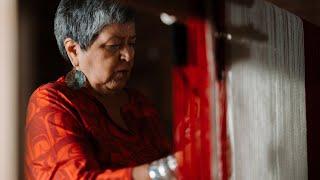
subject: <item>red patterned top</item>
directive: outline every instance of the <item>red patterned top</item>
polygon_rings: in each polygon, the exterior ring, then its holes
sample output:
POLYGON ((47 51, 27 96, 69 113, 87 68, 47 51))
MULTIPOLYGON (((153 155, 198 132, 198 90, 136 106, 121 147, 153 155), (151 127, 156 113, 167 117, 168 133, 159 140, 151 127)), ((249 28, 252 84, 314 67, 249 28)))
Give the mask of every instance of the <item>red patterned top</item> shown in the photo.
POLYGON ((148 100, 138 92, 131 90, 127 90, 129 97, 129 103, 121 108, 121 114, 129 130, 122 129, 111 120, 106 109, 87 89, 73 90, 66 86, 63 76, 55 82, 44 85, 38 88, 33 94, 30 99, 27 112, 26 127, 26 140, 25 169, 26 179, 127 179, 132 179, 131 175, 132 167, 142 164, 151 162, 167 155, 170 151, 169 144, 164 135, 163 127, 159 119, 156 111, 148 100))

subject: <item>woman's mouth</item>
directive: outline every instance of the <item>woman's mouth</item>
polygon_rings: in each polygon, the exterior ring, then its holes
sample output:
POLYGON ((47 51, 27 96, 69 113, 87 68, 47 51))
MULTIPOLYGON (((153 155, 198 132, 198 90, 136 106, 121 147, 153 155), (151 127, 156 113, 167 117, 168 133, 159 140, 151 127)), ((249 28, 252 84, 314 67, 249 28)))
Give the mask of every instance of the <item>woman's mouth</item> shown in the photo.
POLYGON ((114 75, 114 79, 117 80, 122 80, 127 78, 129 73, 129 71, 127 70, 119 70, 121 71, 116 71, 114 75))

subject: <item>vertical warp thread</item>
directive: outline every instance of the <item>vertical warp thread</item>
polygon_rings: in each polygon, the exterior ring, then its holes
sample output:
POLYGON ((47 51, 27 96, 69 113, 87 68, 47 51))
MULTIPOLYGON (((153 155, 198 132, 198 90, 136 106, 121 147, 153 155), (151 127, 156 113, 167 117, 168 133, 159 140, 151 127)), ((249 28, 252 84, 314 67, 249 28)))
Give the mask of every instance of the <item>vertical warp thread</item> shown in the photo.
POLYGON ((242 47, 249 49, 249 54, 243 57, 238 56, 238 46, 230 46, 228 57, 228 67, 229 75, 227 84, 228 100, 228 122, 233 125, 231 136, 233 151, 233 179, 267 179, 296 180, 307 179, 306 119, 305 96, 305 79, 303 23, 301 19, 290 13, 261 0, 255 0, 252 7, 247 7, 231 2, 227 2, 226 14, 229 31, 236 27, 251 27, 255 30, 242 34, 233 31, 233 39, 231 43, 240 43, 242 47), (257 32, 267 36, 265 41, 257 40, 257 32))

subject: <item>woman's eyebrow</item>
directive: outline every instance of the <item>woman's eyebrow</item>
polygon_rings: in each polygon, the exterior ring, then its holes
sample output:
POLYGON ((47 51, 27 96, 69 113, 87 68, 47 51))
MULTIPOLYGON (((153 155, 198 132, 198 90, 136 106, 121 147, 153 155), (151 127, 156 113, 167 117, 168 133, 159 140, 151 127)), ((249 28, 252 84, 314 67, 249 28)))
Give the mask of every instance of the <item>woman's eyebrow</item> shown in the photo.
MULTIPOLYGON (((109 41, 116 40, 120 40, 120 41, 124 39, 125 39, 125 37, 117 36, 118 35, 114 35, 110 37, 105 41, 104 40, 103 44, 107 44, 109 41)), ((129 39, 132 40, 136 39, 136 35, 132 35, 134 36, 130 36, 129 39)))
MULTIPOLYGON (((104 42, 107 42, 111 40, 119 40, 126 39, 126 37, 115 35, 114 35, 110 37, 104 42)), ((129 36, 129 39, 135 39, 136 37, 136 35, 132 35, 134 36, 129 36)))
POLYGON ((112 36, 110 37, 103 42, 103 44, 105 44, 109 42, 109 41, 116 40, 122 40, 122 38, 118 36, 112 36))
MULTIPOLYGON (((111 40, 113 38, 122 39, 120 40, 125 39, 128 37, 126 36, 112 35, 114 36, 110 37, 111 40)), ((129 36, 129 39, 133 39, 136 38, 136 34, 135 34, 131 36, 129 36)))

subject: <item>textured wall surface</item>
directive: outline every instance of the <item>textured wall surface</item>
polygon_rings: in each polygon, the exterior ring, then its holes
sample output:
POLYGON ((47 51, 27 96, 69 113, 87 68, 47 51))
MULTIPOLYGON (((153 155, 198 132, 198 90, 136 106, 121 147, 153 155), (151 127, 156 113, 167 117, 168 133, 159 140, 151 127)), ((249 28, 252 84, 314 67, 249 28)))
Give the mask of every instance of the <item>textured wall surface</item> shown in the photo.
POLYGON ((256 0, 249 4, 244 4, 239 1, 228 1, 226 5, 227 32, 231 34, 227 49, 227 58, 228 80, 227 86, 228 100, 228 120, 233 151, 233 179, 260 179, 301 180, 308 178, 306 132, 305 84, 304 41, 303 22, 296 16, 261 0, 256 0))

